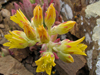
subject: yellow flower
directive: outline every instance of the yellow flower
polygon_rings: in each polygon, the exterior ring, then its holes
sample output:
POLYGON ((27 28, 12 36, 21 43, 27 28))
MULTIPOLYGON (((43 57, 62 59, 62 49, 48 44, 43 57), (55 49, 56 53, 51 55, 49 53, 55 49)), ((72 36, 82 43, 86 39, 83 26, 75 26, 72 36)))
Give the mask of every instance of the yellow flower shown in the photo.
POLYGON ((23 23, 21 22, 25 22, 29 24, 30 23, 26 17, 25 16, 20 9, 16 11, 18 12, 14 15, 9 18, 16 23, 23 29, 23 23))
POLYGON ((64 34, 68 32, 69 32, 69 30, 73 28, 76 22, 74 21, 69 21, 65 22, 60 24, 61 25, 55 26, 51 29, 51 33, 52 35, 57 34, 64 34))
POLYGON ((48 43, 49 42, 49 38, 48 34, 46 30, 43 26, 44 25, 39 25, 39 27, 37 29, 41 42, 42 43, 48 43))
POLYGON ((34 10, 33 13, 34 17, 33 18, 33 22, 35 26, 35 27, 39 27, 38 26, 43 24, 43 20, 42 9, 40 6, 41 5, 37 5, 34 10))
POLYGON ((82 38, 76 41, 72 41, 68 40, 67 39, 62 41, 60 46, 58 47, 59 51, 60 51, 66 54, 74 54, 85 55, 86 57, 85 50, 87 47, 87 45, 81 43, 79 43, 83 41, 85 37, 82 38))
POLYGON ((45 72, 49 75, 51 75, 52 65, 54 67, 56 64, 54 62, 55 59, 53 53, 49 52, 44 52, 42 56, 39 60, 35 61, 35 62, 37 66, 36 72, 42 72, 47 71, 45 72))
POLYGON ((24 27, 23 28, 26 35, 29 39, 33 40, 37 39, 36 38, 35 30, 32 28, 34 27, 32 27, 28 24, 27 23, 23 23, 24 25, 24 27))
POLYGON ((47 10, 45 14, 45 23, 48 28, 49 28, 54 24, 56 17, 56 12, 54 6, 53 8, 53 4, 51 4, 47 10))
POLYGON ((8 49, 15 48, 21 48, 19 49, 24 48, 26 48, 24 47, 35 45, 36 42, 28 39, 25 34, 24 32, 15 30, 16 31, 12 31, 12 33, 10 30, 10 34, 5 35, 5 37, 9 42, 3 44, 4 46, 8 46, 10 48, 8 49))

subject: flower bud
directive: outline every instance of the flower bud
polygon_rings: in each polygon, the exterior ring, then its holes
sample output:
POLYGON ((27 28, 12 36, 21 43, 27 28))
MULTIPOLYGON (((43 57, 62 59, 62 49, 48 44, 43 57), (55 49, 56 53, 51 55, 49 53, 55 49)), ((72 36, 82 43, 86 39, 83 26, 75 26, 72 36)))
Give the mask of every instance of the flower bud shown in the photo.
POLYGON ((47 10, 45 14, 45 23, 48 28, 50 27, 54 24, 56 17, 56 12, 54 6, 53 8, 53 4, 51 4, 47 10))
POLYGON ((49 38, 48 34, 46 30, 43 26, 44 25, 39 25, 39 27, 37 29, 41 42, 42 43, 48 43, 49 42, 49 38))
POLYGON ((70 28, 71 30, 74 26, 76 22, 74 21, 68 21, 63 23, 62 23, 57 26, 55 26, 51 29, 51 33, 52 35, 57 34, 64 34, 70 31, 70 28))
POLYGON ((33 13, 34 17, 33 18, 33 22, 35 26, 35 27, 39 27, 38 26, 43 24, 43 20, 42 9, 40 6, 41 5, 37 5, 34 9, 33 13))
POLYGON ((85 50, 87 47, 87 45, 81 43, 79 43, 83 41, 85 37, 82 38, 76 41, 71 41, 67 39, 62 41, 61 40, 61 44, 58 48, 60 52, 61 51, 66 54, 74 54, 85 55, 86 57, 85 50))
POLYGON ((7 42, 2 45, 7 46, 9 47, 9 49, 14 48, 19 48, 20 49, 28 47, 26 46, 31 46, 35 45, 36 42, 28 39, 24 32, 22 31, 14 30, 16 31, 12 31, 12 33, 10 30, 10 34, 5 35, 5 38, 10 42, 7 42))
POLYGON ((70 63, 74 62, 74 61, 73 57, 69 54, 66 54, 60 51, 57 53, 57 54, 60 59, 65 62, 70 63))
POLYGON ((29 25, 26 23, 24 23, 24 31, 27 37, 32 40, 35 40, 36 38, 35 30, 29 25))

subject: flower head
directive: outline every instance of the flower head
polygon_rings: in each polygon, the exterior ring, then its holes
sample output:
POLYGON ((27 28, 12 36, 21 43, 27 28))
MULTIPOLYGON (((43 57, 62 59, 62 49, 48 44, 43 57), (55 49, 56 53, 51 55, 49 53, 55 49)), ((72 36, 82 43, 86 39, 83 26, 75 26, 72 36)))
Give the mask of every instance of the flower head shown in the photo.
POLYGON ((5 37, 9 42, 2 44, 5 46, 11 47, 8 49, 15 48, 27 48, 25 47, 33 45, 37 42, 33 41, 29 41, 27 37, 23 31, 18 31, 16 30, 11 32, 10 30, 10 34, 5 35, 5 37))
POLYGON ((46 30, 43 26, 44 25, 39 25, 39 28, 38 26, 37 30, 39 34, 40 39, 42 43, 48 43, 49 42, 49 38, 48 34, 46 30))
POLYGON ((47 28, 44 27, 43 22, 42 7, 41 9, 40 5, 37 5, 34 10, 33 13, 34 16, 33 17, 31 20, 31 22, 29 22, 23 13, 19 10, 19 12, 17 9, 17 13, 15 15, 11 16, 11 20, 18 24, 19 24, 19 25, 24 31, 25 32, 21 31, 18 31, 18 30, 10 32, 10 34, 5 35, 5 37, 9 42, 2 44, 5 46, 7 46, 11 48, 24 48, 28 46, 39 45, 37 44, 42 44, 41 51, 40 50, 41 55, 42 55, 40 59, 36 61, 35 62, 37 66, 37 68, 36 72, 42 72, 47 71, 45 72, 49 75, 51 75, 51 71, 52 67, 53 66, 57 65, 54 63, 55 59, 59 59, 59 57, 62 61, 72 63, 70 62, 74 62, 74 60, 70 54, 74 54, 85 55, 86 57, 85 50, 87 47, 87 45, 86 45, 82 43, 81 43, 84 39, 85 37, 82 38, 76 41, 71 41, 67 39, 60 41, 59 37, 57 40, 58 33, 59 34, 64 34, 68 32, 69 30, 73 28, 76 22, 74 21, 70 21, 63 23, 60 24, 56 26, 51 26, 54 24, 56 16, 55 7, 54 9, 53 4, 50 4, 50 5, 46 12, 45 19, 45 23, 47 27, 47 28))
POLYGON ((32 28, 29 24, 25 23, 22 23, 24 24, 23 28, 26 35, 29 39, 34 40, 36 39, 36 34, 34 28, 33 30, 33 26, 32 28))
POLYGON ((23 28, 23 23, 21 22, 25 22, 29 24, 29 22, 27 18, 25 16, 20 9, 18 10, 17 10, 16 14, 10 17, 10 19, 16 23, 22 28, 23 28))
POLYGON ((55 59, 53 53, 51 52, 44 52, 42 56, 39 60, 35 61, 36 65, 38 66, 36 70, 36 72, 42 72, 47 71, 45 72, 49 75, 51 75, 52 65, 54 67, 56 64, 54 62, 55 59))
POLYGON ((63 23, 62 23, 57 26, 55 26, 51 29, 52 35, 57 34, 64 34, 70 31, 70 29, 72 29, 76 22, 74 21, 68 21, 63 23))
POLYGON ((82 38, 76 41, 71 41, 67 39, 66 39, 62 41, 61 40, 61 44, 58 48, 58 50, 59 50, 64 53, 67 54, 76 54, 85 55, 86 57, 86 54, 84 52, 87 47, 87 45, 81 43, 84 39, 85 37, 82 38))
POLYGON ((42 9, 40 6, 41 5, 37 5, 34 10, 33 13, 34 17, 33 18, 33 22, 36 27, 38 27, 38 26, 43 24, 43 20, 42 9))
POLYGON ((54 24, 56 16, 56 12, 54 6, 53 8, 53 4, 51 4, 47 10, 45 14, 45 23, 48 28, 52 26, 54 24))

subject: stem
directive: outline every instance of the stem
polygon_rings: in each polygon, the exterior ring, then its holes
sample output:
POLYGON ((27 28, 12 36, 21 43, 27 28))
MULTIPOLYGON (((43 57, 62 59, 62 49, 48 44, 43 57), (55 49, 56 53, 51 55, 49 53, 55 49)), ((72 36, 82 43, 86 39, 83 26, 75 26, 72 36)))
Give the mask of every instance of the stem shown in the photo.
POLYGON ((51 27, 48 27, 48 33, 50 36, 51 38, 51 29, 50 31, 51 27))
POLYGON ((52 44, 51 40, 48 44, 48 48, 49 52, 52 52, 52 44))

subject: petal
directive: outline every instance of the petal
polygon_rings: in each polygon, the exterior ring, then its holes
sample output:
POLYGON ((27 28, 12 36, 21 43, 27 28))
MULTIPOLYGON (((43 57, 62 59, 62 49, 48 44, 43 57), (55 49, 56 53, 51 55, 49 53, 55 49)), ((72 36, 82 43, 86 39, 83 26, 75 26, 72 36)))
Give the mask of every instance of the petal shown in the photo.
POLYGON ((82 42, 85 38, 86 37, 82 37, 82 38, 75 41, 69 43, 68 45, 70 45, 74 46, 82 42))
POLYGON ((49 75, 51 75, 52 66, 49 66, 49 64, 46 68, 46 73, 49 75))
POLYGON ((84 53, 85 51, 85 50, 87 47, 87 45, 80 43, 82 44, 78 44, 77 47, 80 48, 84 53))
POLYGON ((70 48, 66 48, 65 50, 61 51, 66 54, 76 54, 88 56, 83 52, 82 51, 82 50, 77 47, 72 47, 70 48))

